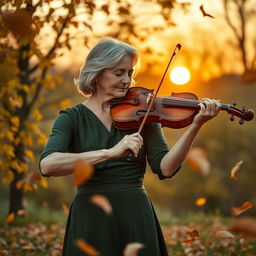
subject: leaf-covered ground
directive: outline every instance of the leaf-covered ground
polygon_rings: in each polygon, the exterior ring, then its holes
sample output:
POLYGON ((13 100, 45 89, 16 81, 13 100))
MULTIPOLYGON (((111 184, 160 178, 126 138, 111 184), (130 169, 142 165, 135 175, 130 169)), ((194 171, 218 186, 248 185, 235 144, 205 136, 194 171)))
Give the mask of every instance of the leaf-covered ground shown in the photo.
MULTIPOLYGON (((170 255, 182 256, 183 255, 199 256, 210 255, 216 256, 223 255, 241 255, 251 256, 256 255, 256 239, 234 235, 227 230, 227 226, 219 223, 203 224, 193 223, 186 225, 162 225, 163 231, 170 255)), ((65 225, 63 223, 47 225, 39 223, 35 224, 29 224, 18 226, 13 224, 0 227, 0 255, 17 256, 27 255, 30 256, 38 256, 42 255, 57 256, 61 255, 65 225)))

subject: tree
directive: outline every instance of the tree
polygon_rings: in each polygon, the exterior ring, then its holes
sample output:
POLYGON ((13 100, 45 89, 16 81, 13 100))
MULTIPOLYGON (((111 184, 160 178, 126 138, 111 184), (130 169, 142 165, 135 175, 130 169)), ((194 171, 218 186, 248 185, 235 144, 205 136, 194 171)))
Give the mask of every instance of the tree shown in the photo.
POLYGON ((225 19, 228 25, 232 31, 234 35, 236 43, 236 47, 238 48, 240 53, 241 63, 243 67, 243 75, 242 77, 244 81, 249 83, 256 81, 256 53, 255 46, 256 42, 255 31, 255 27, 254 25, 250 27, 250 21, 255 18, 256 10, 254 1, 246 0, 223 0, 223 3, 225 15, 225 19), (249 49, 254 49, 251 56, 249 56, 249 49), (238 22, 236 21, 238 17, 238 22))
POLYGON ((50 68, 54 66, 54 61, 63 54, 64 49, 71 49, 72 40, 77 39, 78 31, 83 31, 82 37, 86 46, 92 33, 94 13, 99 12, 104 13, 106 17, 105 22, 109 21, 108 27, 114 29, 99 35, 112 35, 129 41, 128 35, 132 35, 134 40, 144 31, 145 36, 141 36, 140 40, 146 40, 145 31, 157 30, 160 26, 145 26, 138 31, 134 28, 139 25, 131 18, 134 14, 143 15, 148 12, 134 7, 135 4, 150 7, 146 10, 152 10, 153 5, 154 15, 161 15, 166 25, 171 23, 171 12, 175 2, 167 0, 155 1, 124 1, 114 0, 102 5, 98 4, 91 0, 83 1, 76 0, 72 1, 65 0, 57 1, 7 0, 0 3, 0 75, 1 79, 0 92, 0 126, 1 130, 0 139, 1 146, 0 155, 0 162, 2 178, 2 183, 10 183, 9 206, 9 213, 16 213, 23 208, 23 202, 24 192, 37 189, 36 181, 47 187, 47 181, 37 173, 28 173, 28 163, 34 160, 34 152, 35 144, 44 145, 46 141, 46 137, 39 128, 38 123, 43 117, 38 106, 44 91, 47 91, 56 86, 58 79, 53 77, 49 72, 50 68), (115 29, 119 33, 112 33, 115 29))

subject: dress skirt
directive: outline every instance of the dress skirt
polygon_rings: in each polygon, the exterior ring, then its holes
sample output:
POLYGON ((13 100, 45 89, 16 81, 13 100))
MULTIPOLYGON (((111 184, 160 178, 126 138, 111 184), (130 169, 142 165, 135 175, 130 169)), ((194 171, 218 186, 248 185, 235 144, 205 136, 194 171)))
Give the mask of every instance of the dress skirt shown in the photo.
POLYGON ((83 239, 100 253, 100 256, 123 256, 126 245, 130 243, 140 243, 145 246, 138 251, 138 256, 167 256, 168 254, 163 235, 153 207, 144 188, 138 188, 126 191, 121 191, 98 193, 106 197, 112 206, 112 214, 108 214, 100 207, 91 202, 91 197, 95 194, 90 192, 78 193, 75 197, 71 206, 66 228, 63 251, 63 256, 82 256, 89 255, 79 249, 76 244, 76 239, 83 239))

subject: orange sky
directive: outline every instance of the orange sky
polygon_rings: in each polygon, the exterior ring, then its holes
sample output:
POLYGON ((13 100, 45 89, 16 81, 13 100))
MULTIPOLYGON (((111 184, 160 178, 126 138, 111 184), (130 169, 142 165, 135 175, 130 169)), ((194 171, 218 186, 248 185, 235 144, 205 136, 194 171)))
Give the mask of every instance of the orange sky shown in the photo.
MULTIPOLYGON (((214 49, 215 46, 219 47, 225 52, 230 50, 230 48, 224 49, 228 38, 234 38, 231 31, 224 20, 223 9, 221 4, 221 0, 209 1, 211 0, 190 0, 191 4, 190 13, 185 14, 181 11, 174 11, 173 14, 174 20, 177 25, 176 27, 172 27, 160 33, 160 32, 153 35, 149 35, 147 45, 154 48, 161 56, 152 55, 150 56, 146 56, 142 55, 142 63, 140 72, 144 72, 146 68, 144 64, 149 60, 153 60, 154 58, 158 58, 158 62, 152 69, 153 74, 158 74, 162 73, 168 58, 169 58, 176 44, 181 42, 182 49, 171 68, 176 66, 183 65, 187 66, 192 72, 192 79, 193 77, 193 69, 199 69, 201 64, 200 63, 202 57, 198 53, 206 50, 204 45, 209 44, 212 50, 211 54, 215 54, 214 49), (214 16, 214 19, 203 17, 199 9, 200 4, 203 4, 206 11, 214 16)), ((83 63, 88 51, 83 45, 82 40, 76 42, 71 52, 66 52, 63 57, 56 62, 59 67, 72 69, 72 71, 78 74, 79 68, 83 63)), ((220 75, 222 71, 217 67, 207 54, 203 62, 205 68, 202 73, 203 78, 206 80, 220 75)), ((224 66, 223 68, 225 73, 234 72, 241 73, 241 67, 239 64, 239 60, 237 58, 237 65, 232 65, 224 60, 224 66)), ((95 17, 95 31, 103 29, 100 24, 104 16, 100 15, 95 17)), ((154 22, 159 22, 159 18, 156 18, 154 22)), ((181 3, 185 1, 177 1, 181 3)))

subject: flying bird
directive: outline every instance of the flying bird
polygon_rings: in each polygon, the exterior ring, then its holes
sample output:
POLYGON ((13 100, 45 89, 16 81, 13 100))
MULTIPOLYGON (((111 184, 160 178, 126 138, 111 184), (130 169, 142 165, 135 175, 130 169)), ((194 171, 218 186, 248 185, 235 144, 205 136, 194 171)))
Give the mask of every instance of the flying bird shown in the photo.
POLYGON ((214 18, 213 16, 205 12, 203 5, 200 6, 200 11, 202 12, 203 16, 203 17, 207 17, 214 18))

